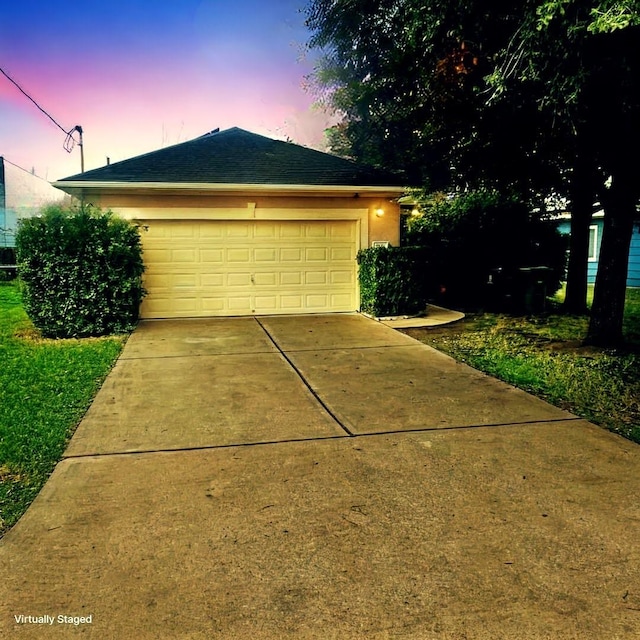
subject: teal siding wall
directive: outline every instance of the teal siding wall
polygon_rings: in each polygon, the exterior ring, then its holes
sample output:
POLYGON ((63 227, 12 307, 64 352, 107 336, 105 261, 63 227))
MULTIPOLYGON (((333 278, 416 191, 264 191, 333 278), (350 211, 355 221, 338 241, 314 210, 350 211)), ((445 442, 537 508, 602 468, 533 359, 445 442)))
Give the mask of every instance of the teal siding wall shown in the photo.
POLYGON ((15 212, 4 207, 0 207, 0 247, 15 247, 15 231, 17 226, 17 222, 15 212))
MULTIPOLYGON (((634 287, 640 287, 640 224, 635 224, 630 250, 627 282, 627 286, 634 287)), ((598 264, 598 258, 600 250, 602 236, 603 220, 600 218, 595 218, 592 223, 594 230, 591 237, 596 246, 591 247, 593 254, 588 263, 588 282, 591 284, 595 283, 598 264)), ((569 235, 570 231, 570 222, 567 220, 563 220, 558 223, 558 228, 561 233, 569 235)))
POLYGON ((629 268, 627 280, 627 286, 640 287, 640 224, 636 224, 632 238, 629 261, 629 268))

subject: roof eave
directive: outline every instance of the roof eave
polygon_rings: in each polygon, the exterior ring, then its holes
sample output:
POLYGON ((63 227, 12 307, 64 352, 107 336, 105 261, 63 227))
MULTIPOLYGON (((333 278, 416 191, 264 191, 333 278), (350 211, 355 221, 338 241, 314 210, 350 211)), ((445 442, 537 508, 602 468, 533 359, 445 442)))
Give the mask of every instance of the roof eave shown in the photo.
POLYGON ((175 183, 153 182, 139 182, 71 180, 62 180, 51 183, 56 187, 76 197, 86 197, 90 195, 136 194, 141 195, 157 194, 176 195, 293 195, 316 196, 337 196, 348 197, 368 195, 378 197, 399 197, 406 191, 406 187, 389 185, 326 185, 280 184, 175 183))

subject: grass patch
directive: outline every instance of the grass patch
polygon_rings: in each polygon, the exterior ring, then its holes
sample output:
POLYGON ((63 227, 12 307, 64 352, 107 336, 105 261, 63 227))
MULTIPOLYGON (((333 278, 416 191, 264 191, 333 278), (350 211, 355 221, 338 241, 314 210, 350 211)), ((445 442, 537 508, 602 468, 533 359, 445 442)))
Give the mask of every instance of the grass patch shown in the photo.
POLYGON ((123 347, 126 336, 85 339, 53 340, 42 339, 27 317, 22 306, 19 288, 15 283, 0 283, 0 432, 0 536, 4 534, 19 518, 35 497, 60 459, 71 436, 123 347))
POLYGON ((534 394, 560 407, 640 443, 640 289, 627 289, 624 330, 628 348, 616 351, 604 350, 581 345, 588 328, 588 318, 584 316, 571 316, 554 313, 536 317, 514 317, 492 314, 471 315, 461 323, 433 329, 414 329, 405 331, 411 336, 436 348, 469 365, 534 394))

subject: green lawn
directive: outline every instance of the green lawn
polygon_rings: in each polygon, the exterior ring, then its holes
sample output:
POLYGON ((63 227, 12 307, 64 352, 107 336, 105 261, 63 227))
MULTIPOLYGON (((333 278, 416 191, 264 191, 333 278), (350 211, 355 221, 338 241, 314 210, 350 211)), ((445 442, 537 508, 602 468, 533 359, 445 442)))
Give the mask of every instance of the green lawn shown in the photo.
POLYGON ((17 521, 37 494, 59 460, 68 441, 123 347, 126 337, 119 336, 96 339, 50 340, 39 339, 23 309, 19 289, 15 283, 0 283, 0 536, 17 521))
POLYGON ((581 346, 581 341, 586 335, 589 318, 552 313, 537 317, 515 317, 493 314, 472 315, 460 323, 434 330, 424 329, 406 331, 412 336, 476 368, 541 397, 554 404, 640 443, 640 289, 628 289, 626 303, 624 328, 628 346, 626 350, 610 351, 581 346))

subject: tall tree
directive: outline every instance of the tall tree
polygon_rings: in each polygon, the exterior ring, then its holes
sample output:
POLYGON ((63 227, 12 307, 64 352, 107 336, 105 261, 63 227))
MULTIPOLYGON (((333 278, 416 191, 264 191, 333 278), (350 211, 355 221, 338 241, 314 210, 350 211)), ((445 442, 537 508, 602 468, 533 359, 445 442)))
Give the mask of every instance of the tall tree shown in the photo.
POLYGON ((344 118, 333 139, 359 159, 404 170, 409 180, 418 180, 434 188, 486 184, 514 190, 532 202, 554 191, 570 199, 573 212, 574 248, 570 264, 569 306, 582 309, 586 295, 586 249, 594 192, 605 205, 605 233, 588 341, 612 345, 622 338, 623 263, 626 272, 632 203, 638 197, 628 176, 637 173, 638 79, 638 0, 518 0, 492 3, 491 8, 476 0, 312 0, 307 9, 307 24, 312 31, 311 44, 327 52, 316 77, 332 105, 344 118), (620 149, 627 150, 633 161, 621 164, 620 149))
POLYGON ((489 88, 484 78, 494 70, 496 55, 507 47, 527 0, 494 3, 489 10, 466 0, 451 1, 389 0, 316 0, 307 7, 307 24, 312 32, 310 44, 325 51, 315 77, 326 101, 343 118, 330 137, 334 150, 344 152, 346 148, 357 159, 405 171, 409 183, 436 189, 484 182, 505 184, 529 195, 537 188, 536 181, 549 181, 552 165, 539 162, 532 149, 549 143, 537 135, 539 118, 546 117, 526 93, 518 92, 517 99, 488 102, 489 88))
POLYGON ((573 311, 581 306, 586 284, 585 256, 591 207, 589 202, 598 199, 605 210, 604 229, 590 323, 586 343, 613 347, 621 343, 628 259, 636 204, 640 196, 640 184, 634 178, 640 168, 637 151, 640 138, 640 2, 633 0, 613 1, 549 0, 537 3, 535 14, 531 11, 515 38, 519 48, 528 53, 514 62, 508 72, 518 82, 531 81, 538 96, 539 109, 555 114, 554 135, 563 135, 571 150, 568 158, 571 175, 568 194, 572 202, 572 219, 573 251, 570 263, 568 304, 573 311))

